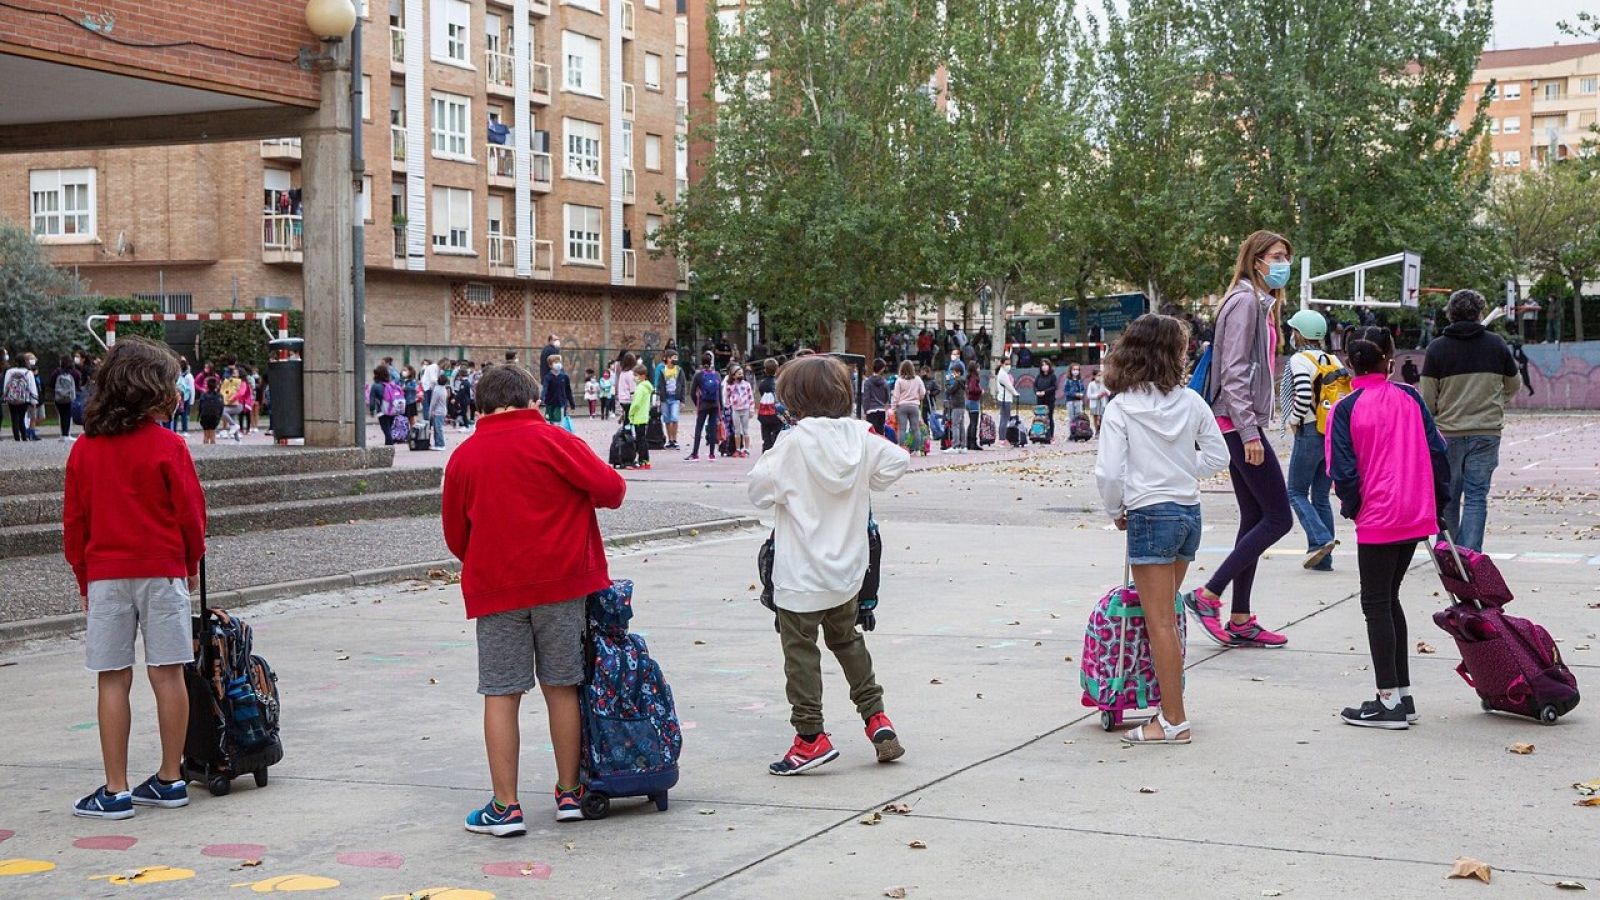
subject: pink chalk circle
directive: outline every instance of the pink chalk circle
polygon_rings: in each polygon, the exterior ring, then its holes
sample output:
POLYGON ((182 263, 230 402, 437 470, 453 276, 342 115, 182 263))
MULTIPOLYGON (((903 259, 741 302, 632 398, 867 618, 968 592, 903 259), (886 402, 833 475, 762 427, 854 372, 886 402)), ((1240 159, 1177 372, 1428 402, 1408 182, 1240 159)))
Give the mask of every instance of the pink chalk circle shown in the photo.
POLYGON ((73 846, 78 849, 126 851, 137 843, 138 839, 132 836, 116 835, 102 835, 79 838, 73 841, 73 846))
POLYGON ((215 844, 204 847, 201 851, 202 855, 213 857, 235 859, 261 859, 269 849, 264 845, 252 843, 238 843, 236 844, 215 844))
POLYGON ((12 830, 4 829, 0 829, 0 843, 14 836, 16 832, 12 830))
POLYGON ((683 721, 680 726, 682 730, 693 730, 698 727, 697 722, 693 721, 683 721))
POLYGON ((527 861, 509 861, 485 864, 482 868, 483 873, 490 876, 524 878, 533 878, 541 880, 546 880, 550 878, 552 873, 552 866, 543 863, 527 861))
POLYGON ((379 851, 355 851, 337 854, 336 861, 341 864, 355 867, 370 868, 397 869, 403 866, 405 859, 401 854, 379 851))

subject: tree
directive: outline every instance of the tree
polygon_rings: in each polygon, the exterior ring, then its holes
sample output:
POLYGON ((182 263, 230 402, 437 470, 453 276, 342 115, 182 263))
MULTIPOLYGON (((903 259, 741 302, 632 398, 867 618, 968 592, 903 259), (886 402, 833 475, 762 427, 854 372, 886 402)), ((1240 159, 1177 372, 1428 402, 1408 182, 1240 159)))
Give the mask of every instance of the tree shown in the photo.
POLYGON ((928 283, 937 230, 938 197, 921 144, 944 123, 926 91, 919 92, 937 66, 937 21, 932 0, 871 0, 843 5, 833 0, 770 0, 743 13, 741 28, 724 30, 714 18, 710 34, 718 104, 716 122, 702 133, 715 144, 700 181, 673 209, 659 239, 692 262, 699 291, 760 309, 775 337, 812 340, 827 325, 841 343, 845 319, 876 320, 911 287, 928 283))
MULTIPOLYGON (((1572 286, 1574 340, 1584 340, 1582 287, 1586 280, 1600 273, 1600 180, 1583 168, 1569 163, 1558 163, 1510 177, 1497 186, 1488 210, 1491 221, 1515 258, 1525 269, 1558 275, 1572 286)), ((1555 297, 1549 315, 1557 320, 1557 340, 1561 338, 1561 297, 1555 297)))
POLYGON ((83 327, 88 305, 79 296, 82 287, 72 275, 52 265, 45 251, 27 229, 9 222, 0 221, 0 343, 9 344, 13 354, 30 350, 45 363, 85 342, 83 327))

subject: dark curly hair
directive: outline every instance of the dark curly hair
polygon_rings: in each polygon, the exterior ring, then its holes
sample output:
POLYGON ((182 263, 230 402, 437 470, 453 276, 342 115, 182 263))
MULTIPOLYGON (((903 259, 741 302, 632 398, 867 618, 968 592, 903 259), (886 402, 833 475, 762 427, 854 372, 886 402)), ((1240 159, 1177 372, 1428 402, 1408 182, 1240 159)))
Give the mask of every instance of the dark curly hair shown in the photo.
POLYGON ((1358 375, 1364 375, 1386 370, 1395 350, 1391 334, 1386 329, 1375 326, 1363 326, 1354 332, 1347 349, 1353 371, 1358 375))
POLYGON ((1105 385, 1114 395, 1145 386, 1160 393, 1167 393, 1185 382, 1185 358, 1189 337, 1189 328, 1182 320, 1169 316, 1151 313, 1139 316, 1127 327, 1105 359, 1103 373, 1105 385))
POLYGON ((177 401, 176 381, 179 375, 178 357, 166 346, 147 339, 127 337, 116 342, 107 353, 94 375, 95 392, 87 404, 84 414, 84 432, 90 436, 109 436, 133 432, 155 417, 164 419, 170 415, 177 401))

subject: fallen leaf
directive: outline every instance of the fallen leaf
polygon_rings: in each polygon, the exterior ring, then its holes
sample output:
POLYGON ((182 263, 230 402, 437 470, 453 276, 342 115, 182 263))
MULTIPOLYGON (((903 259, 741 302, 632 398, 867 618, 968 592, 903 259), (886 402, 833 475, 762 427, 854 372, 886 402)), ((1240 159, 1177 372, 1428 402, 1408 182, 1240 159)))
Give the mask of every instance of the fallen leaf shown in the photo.
POLYGON ((885 889, 883 893, 885 897, 892 898, 895 900, 902 900, 907 897, 907 889, 902 886, 896 886, 885 889))
POLYGON ((1536 746, 1530 743, 1518 742, 1512 744, 1507 747, 1508 752, 1519 755, 1529 755, 1533 753, 1536 746))
POLYGON ((1154 794, 1158 792, 1157 789, 1149 787, 1140 787, 1137 791, 1141 794, 1154 794))
POLYGON ((698 813, 705 816, 714 815, 716 811, 713 809, 699 809, 698 813))
POLYGON ((253 867, 257 867, 261 865, 262 861, 261 859, 247 859, 240 862, 240 868, 253 867))
POLYGON ((898 802, 885 805, 880 812, 901 815, 910 815, 913 809, 912 805, 902 802, 898 802))
POLYGON ((1485 883, 1490 883, 1492 870, 1489 864, 1477 859, 1469 857, 1459 857, 1455 861, 1447 878, 1476 878, 1485 883))
POLYGON ((1584 807, 1600 807, 1600 796, 1591 796, 1575 801, 1574 805, 1584 807))
POLYGON ((942 680, 938 678, 932 678, 929 683, 932 685, 939 685, 943 684, 942 680))
POLYGON ((575 846, 574 842, 565 842, 563 845, 564 849, 569 852, 574 850, 575 846))
POLYGON ((1553 883, 1559 889, 1567 890, 1586 891, 1587 889, 1583 882, 1566 880, 1553 883))
POLYGON ((707 644, 704 640, 697 640, 699 639, 693 641, 693 645, 699 646, 707 644))
POLYGON ((1260 676, 1253 676, 1250 680, 1253 682, 1263 682, 1266 680, 1260 676))
POLYGON ((882 814, 875 812, 869 816, 860 820, 860 824, 870 826, 874 826, 878 824, 882 821, 882 814))
POLYGON ((926 843, 920 840, 913 840, 908 843, 908 847, 911 849, 926 849, 927 847, 926 843))
POLYGON ((348 661, 351 657, 347 654, 341 654, 336 657, 336 661, 348 661))
POLYGON ((439 683, 436 677, 430 677, 428 681, 429 685, 436 685, 439 683))
POLYGON ((1262 896, 1267 897, 1278 897, 1282 896, 1283 892, 1277 889, 1264 889, 1262 892, 1262 896))
POLYGON ((747 589, 751 591, 759 590, 759 585, 756 583, 751 583, 747 589))
POLYGON ((976 699, 980 699, 979 700, 983 699, 983 695, 981 692, 976 694, 976 699))
POLYGON ((1436 648, 1422 640, 1418 640, 1416 646, 1417 653, 1422 654, 1432 654, 1436 653, 1436 648))
POLYGON ((1591 795, 1600 794, 1600 779, 1596 779, 1591 781, 1573 784, 1573 788, 1583 795, 1591 795))
MULTIPOLYGON (((1050 613, 1050 619, 1061 619, 1060 615, 1055 613, 1050 613)), ((1595 604, 1596 606, 1600 606, 1600 604, 1595 604)))

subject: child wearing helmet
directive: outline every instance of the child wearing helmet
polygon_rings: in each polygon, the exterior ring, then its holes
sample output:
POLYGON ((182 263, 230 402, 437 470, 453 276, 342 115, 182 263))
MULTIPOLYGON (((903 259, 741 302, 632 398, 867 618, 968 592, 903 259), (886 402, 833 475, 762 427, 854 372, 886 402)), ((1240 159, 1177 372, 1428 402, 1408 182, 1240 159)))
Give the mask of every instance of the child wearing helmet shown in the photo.
POLYGON ((1324 349, 1323 342, 1328 330, 1327 319, 1315 310, 1301 309, 1287 322, 1296 350, 1285 367, 1279 397, 1287 431, 1293 442, 1286 480, 1290 503, 1307 538, 1308 550, 1303 565, 1307 570, 1332 571, 1332 553, 1337 545, 1330 499, 1331 484, 1325 460, 1324 420, 1327 414, 1318 415, 1325 399, 1336 403, 1340 376, 1348 384, 1348 376, 1338 358, 1324 349))

